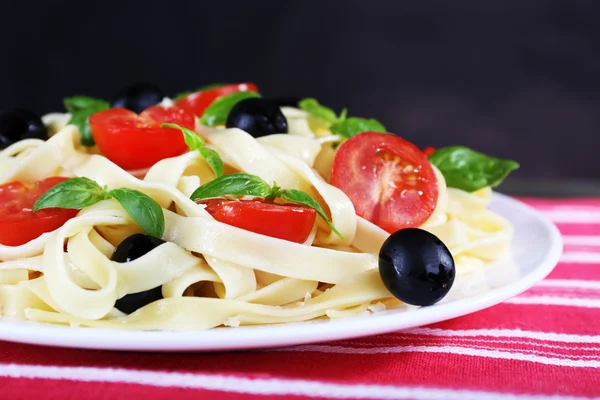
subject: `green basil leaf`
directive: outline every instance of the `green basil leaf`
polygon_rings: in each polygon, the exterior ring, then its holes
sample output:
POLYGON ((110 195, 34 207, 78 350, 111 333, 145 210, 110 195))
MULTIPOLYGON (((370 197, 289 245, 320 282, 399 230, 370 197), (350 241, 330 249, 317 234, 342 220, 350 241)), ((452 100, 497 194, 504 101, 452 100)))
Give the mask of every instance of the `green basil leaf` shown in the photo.
POLYGON ((320 104, 316 99, 312 98, 306 98, 301 100, 298 104, 299 107, 309 113, 311 116, 329 124, 335 123, 338 119, 336 113, 331 109, 327 107, 320 104))
POLYGON ((243 92, 237 92, 217 98, 204 112, 200 120, 203 125, 211 127, 217 126, 225 123, 232 108, 240 101, 250 98, 255 98, 262 97, 258 93, 251 91, 247 91, 243 92))
POLYGON ((109 104, 105 102, 107 104, 100 104, 100 103, 90 107, 76 111, 72 114, 68 124, 73 124, 77 126, 79 130, 80 137, 83 145, 88 146, 92 146, 95 144, 93 136, 90 128, 89 121, 90 116, 98 112, 103 111, 110 108, 109 104))
POLYGON ((63 103, 65 107, 68 112, 72 113, 89 108, 105 107, 105 110, 111 106, 107 101, 86 96, 71 96, 63 99, 63 103))
POLYGON ((489 186, 494 187, 500 184, 510 172, 519 168, 519 164, 515 161, 502 159, 491 157, 462 146, 453 146, 438 149, 429 157, 429 161, 441 171, 446 181, 447 186, 470 192, 489 186))
POLYGON ((189 129, 173 123, 163 123, 160 127, 165 127, 179 129, 183 133, 185 142, 190 149, 190 150, 199 152, 212 168, 217 178, 223 175, 224 166, 220 156, 216 151, 204 147, 205 141, 202 137, 195 132, 189 129))
POLYGON ((329 218, 319 203, 313 198, 308 194, 302 191, 296 190, 278 190, 277 196, 285 200, 310 207, 316 210, 317 213, 321 216, 336 235, 343 239, 343 237, 339 231, 335 227, 331 222, 329 218))
POLYGON ((93 205, 102 200, 107 198, 106 193, 100 185, 91 179, 84 177, 76 177, 61 182, 51 188, 42 195, 38 199, 34 205, 33 211, 48 208, 57 208, 80 209, 93 205))
POLYGON ((333 123, 330 128, 332 132, 343 136, 347 138, 350 138, 360 133, 367 132, 387 132, 385 127, 375 119, 367 119, 355 117, 350 117, 333 123))
POLYGON ((213 83, 201 87, 193 91, 185 91, 180 93, 175 96, 175 100, 179 100, 188 96, 193 93, 195 93, 209 90, 224 86, 231 85, 228 83, 213 83))
POLYGON ((173 99, 175 101, 181 100, 182 99, 188 96, 193 93, 195 93, 192 91, 185 91, 183 92, 177 93, 173 99))
POLYGON ((184 140, 189 149, 193 151, 202 148, 205 144, 205 140, 198 134, 192 130, 174 123, 163 123, 159 126, 168 128, 179 129, 182 133, 184 137, 184 140))
POLYGON ((337 122, 345 121, 347 119, 347 115, 348 111, 347 108, 344 108, 341 112, 337 122))
POLYGON ((197 89, 196 92, 200 92, 209 90, 225 86, 230 85, 232 84, 230 83, 212 83, 203 86, 197 89))
POLYGON ((279 187, 275 181, 268 196, 265 197, 266 200, 273 200, 277 197, 279 197, 279 195, 282 190, 282 189, 280 186, 279 187))
POLYGON ((165 229, 165 223, 163 211, 159 204, 149 196, 139 191, 127 188, 113 189, 108 194, 119 202, 125 210, 138 224, 147 234, 154 237, 161 238, 165 229))
POLYGON ((194 202, 202 199, 219 197, 227 195, 234 196, 242 196, 246 195, 266 198, 271 192, 271 186, 259 177, 254 175, 238 173, 236 174, 225 175, 220 177, 201 186, 192 193, 191 198, 194 202))
POLYGON ((219 154, 215 151, 207 147, 203 147, 198 149, 199 152, 207 162, 210 166, 214 172, 217 179, 223 175, 224 167, 222 160, 219 154))

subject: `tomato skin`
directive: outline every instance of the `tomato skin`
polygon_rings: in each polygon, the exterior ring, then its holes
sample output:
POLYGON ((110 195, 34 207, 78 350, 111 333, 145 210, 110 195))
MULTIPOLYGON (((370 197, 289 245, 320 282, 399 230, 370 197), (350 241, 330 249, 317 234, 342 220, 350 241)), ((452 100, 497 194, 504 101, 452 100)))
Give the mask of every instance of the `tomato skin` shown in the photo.
POLYGON ((434 154, 436 151, 437 150, 433 147, 429 147, 431 146, 427 147, 423 150, 423 151, 426 156, 430 156, 434 154))
POLYGON ((222 96, 237 92, 248 91, 258 92, 258 87, 253 83, 240 83, 236 84, 226 85, 215 88, 193 93, 175 102, 175 105, 186 110, 187 111, 192 113, 199 117, 201 117, 204 112, 213 101, 222 96))
POLYGON ((174 106, 168 107, 160 105, 155 105, 138 114, 123 108, 112 108, 92 115, 89 120, 94 139, 100 150, 105 156, 125 170, 135 170, 147 168, 159 161, 166 158, 177 156, 185 152, 187 148, 182 133, 177 129, 159 127, 163 123, 168 122, 178 124, 193 130, 195 126, 195 119, 193 115, 182 109, 174 106))
POLYGON ((304 243, 312 231, 316 218, 316 211, 309 207, 293 204, 277 204, 260 200, 243 200, 239 201, 219 199, 211 199, 197 202, 207 205, 206 210, 218 221, 256 233, 297 243, 304 243))
POLYGON ((330 183, 339 188, 350 198, 358 215, 374 223, 383 229, 391 233, 403 228, 421 226, 434 211, 437 203, 438 193, 437 179, 434 170, 424 153, 411 143, 392 134, 373 132, 366 132, 353 137, 341 145, 335 156, 332 168, 330 183))
POLYGON ((50 232, 59 228, 68 220, 76 216, 80 210, 54 208, 44 209, 34 212, 32 210, 33 206, 38 198, 49 189, 55 185, 67 179, 62 177, 53 177, 37 182, 29 187, 19 182, 11 182, 0 186, 0 244, 8 246, 18 246, 26 243, 38 237, 45 232, 50 232))

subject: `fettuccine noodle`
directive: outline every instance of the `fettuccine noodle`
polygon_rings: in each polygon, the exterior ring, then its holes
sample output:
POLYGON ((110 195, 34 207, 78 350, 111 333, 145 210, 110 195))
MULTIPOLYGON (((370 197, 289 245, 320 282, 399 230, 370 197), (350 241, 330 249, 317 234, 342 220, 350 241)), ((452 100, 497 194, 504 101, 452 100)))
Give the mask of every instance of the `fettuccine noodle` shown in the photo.
MULTIPOLYGON (((216 178, 209 166, 195 151, 160 161, 151 167, 143 179, 138 179, 104 157, 84 150, 76 126, 65 126, 67 119, 63 114, 53 114, 44 119, 57 132, 48 140, 24 140, 0 151, 0 184, 13 181, 33 182, 50 176, 87 177, 110 189, 125 187, 141 191, 156 200, 164 210, 166 227, 163 237, 167 242, 132 262, 120 263, 109 260, 115 248, 128 235, 143 232, 116 200, 105 200, 84 209, 58 229, 20 246, 0 246, 0 313, 4 318, 76 326, 118 329, 189 330, 229 326, 296 322, 322 318, 341 318, 403 305, 386 290, 377 271, 379 248, 390 234, 356 214, 351 201, 341 190, 327 183, 336 143, 340 138, 327 132, 317 135, 311 130, 305 112, 284 108, 291 133, 272 135, 256 139, 239 129, 197 127, 198 131, 225 162, 227 171, 255 174, 270 184, 275 182, 283 188, 304 190, 318 200, 342 235, 335 235, 320 218, 306 243, 299 244, 253 233, 217 221, 189 197, 197 187, 216 178), (152 303, 126 316, 114 307, 116 300, 128 294, 149 290, 162 285, 163 299, 152 303)), ((487 262, 507 257, 513 229, 508 221, 488 209, 492 191, 488 187, 472 193, 446 187, 443 175, 436 170, 439 194, 435 212, 422 227, 438 236, 448 247, 455 259, 458 279, 484 267, 487 262)))

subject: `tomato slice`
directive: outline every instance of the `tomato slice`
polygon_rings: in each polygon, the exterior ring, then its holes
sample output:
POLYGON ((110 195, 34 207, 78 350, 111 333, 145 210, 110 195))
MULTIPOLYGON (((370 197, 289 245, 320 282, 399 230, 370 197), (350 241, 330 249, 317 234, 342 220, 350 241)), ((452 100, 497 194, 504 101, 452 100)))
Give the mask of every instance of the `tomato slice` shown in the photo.
POLYGON ((161 123, 168 122, 178 124, 193 130, 195 126, 195 117, 190 113, 178 107, 170 106, 155 105, 138 114, 123 108, 113 108, 93 114, 89 120, 94 139, 100 150, 106 157, 124 169, 129 170, 137 170, 150 167, 162 159, 177 156, 185 152, 187 148, 182 133, 177 129, 160 127, 161 123))
POLYGON ((373 132, 366 132, 353 137, 341 145, 334 159, 331 175, 331 184, 341 189, 351 200, 358 215, 372 222, 391 233, 405 227, 417 227, 423 224, 433 212, 436 206, 438 195, 437 179, 434 171, 423 152, 410 142, 392 134, 373 132))
POLYGON ((307 239, 313 228, 316 217, 316 211, 309 207, 293 204, 277 204, 260 200, 243 200, 239 201, 219 199, 211 199, 197 202, 208 206, 206 210, 218 221, 243 229, 260 234, 302 244, 307 239))
POLYGON ((433 147, 429 147, 431 146, 427 147, 423 150, 423 151, 426 156, 430 156, 434 154, 436 151, 437 150, 433 147))
POLYGON ((45 232, 50 232, 59 228, 68 220, 77 215, 79 210, 54 208, 44 209, 34 212, 32 210, 33 206, 39 197, 49 189, 59 183, 67 179, 62 177, 51 177, 31 185, 26 185, 20 182, 11 182, 0 186, 0 244, 8 246, 16 246, 24 244, 38 237, 45 232))
POLYGON ((204 112, 213 101, 222 96, 237 92, 248 91, 258 92, 258 87, 253 83, 240 83, 236 84, 226 85, 206 90, 193 93, 175 102, 175 105, 188 111, 199 117, 201 117, 204 112))

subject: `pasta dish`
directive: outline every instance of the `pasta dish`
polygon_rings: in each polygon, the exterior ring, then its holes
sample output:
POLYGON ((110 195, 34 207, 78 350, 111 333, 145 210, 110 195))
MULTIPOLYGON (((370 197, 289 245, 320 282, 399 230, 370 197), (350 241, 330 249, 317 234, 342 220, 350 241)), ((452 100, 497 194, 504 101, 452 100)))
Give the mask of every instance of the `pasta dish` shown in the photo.
POLYGON ((152 85, 127 87, 112 103, 80 95, 65 99, 66 113, 48 114, 41 119, 22 110, 6 111, 0 118, 0 285, 0 314, 3 318, 80 327, 153 330, 195 330, 349 317, 409 305, 429 306, 441 301, 451 289, 454 281, 508 255, 513 229, 507 220, 488 209, 493 188, 512 170, 518 168, 517 162, 490 157, 461 146, 421 150, 406 139, 388 132, 379 121, 338 114, 313 99, 271 99, 261 96, 254 84, 209 86, 170 100, 152 85))

